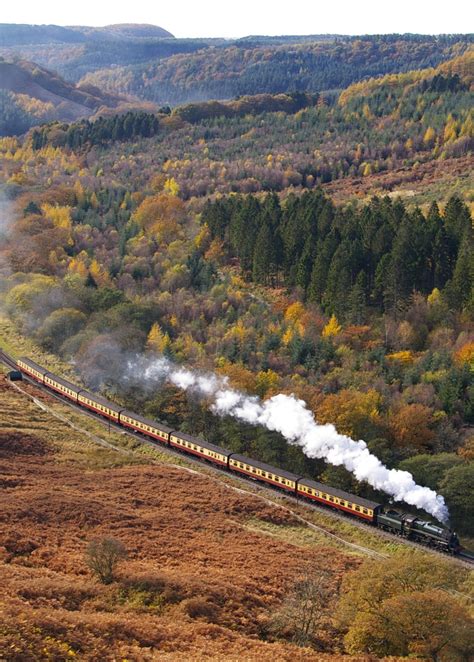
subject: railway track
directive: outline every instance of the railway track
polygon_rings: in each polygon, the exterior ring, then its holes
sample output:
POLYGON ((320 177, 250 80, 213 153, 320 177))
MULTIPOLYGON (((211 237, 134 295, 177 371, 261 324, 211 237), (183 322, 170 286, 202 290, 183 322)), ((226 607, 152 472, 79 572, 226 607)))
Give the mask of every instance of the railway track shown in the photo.
MULTIPOLYGON (((244 485, 252 485, 259 493, 264 492, 273 495, 277 494, 283 502, 295 506, 316 511, 337 520, 347 522, 354 526, 378 535, 390 541, 397 541, 407 546, 425 551, 445 559, 453 560, 467 567, 474 565, 474 553, 468 552, 462 552, 455 556, 451 556, 441 551, 406 538, 397 536, 367 523, 313 502, 307 502, 271 487, 244 476, 232 473, 232 478, 244 485)), ((27 376, 23 374, 23 380, 79 413, 99 422, 109 431, 113 430, 121 434, 126 435, 144 444, 178 458, 185 458, 187 462, 202 468, 203 466, 217 475, 230 475, 227 471, 167 445, 154 442, 139 432, 125 428, 100 415, 73 403, 73 402, 27 376)), ((0 362, 12 370, 18 370, 15 360, 6 353, 0 349, 0 362)), ((328 531, 321 528, 324 533, 354 547, 358 546, 342 539, 328 531)), ((370 555, 383 557, 384 555, 368 548, 359 547, 370 555)), ((115 450, 120 450, 111 444, 115 450)), ((298 514, 296 516, 303 520, 298 514)))
POLYGON ((13 370, 17 370, 18 369, 15 361, 7 354, 1 350, 0 351, 0 362, 2 363, 13 370))

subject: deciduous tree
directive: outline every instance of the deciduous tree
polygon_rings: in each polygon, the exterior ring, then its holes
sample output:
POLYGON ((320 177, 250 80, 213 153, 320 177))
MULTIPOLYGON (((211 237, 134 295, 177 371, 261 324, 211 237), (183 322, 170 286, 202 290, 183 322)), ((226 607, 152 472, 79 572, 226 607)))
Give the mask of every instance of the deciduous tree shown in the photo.
POLYGON ((400 447, 404 448, 419 449, 427 449, 431 447, 436 436, 434 428, 435 421, 433 417, 433 413, 431 409, 425 405, 416 403, 404 405, 391 413, 389 422, 390 428, 396 444, 400 447))
POLYGON ((313 570, 296 581, 290 590, 280 609, 274 617, 272 626, 274 630, 280 633, 284 632, 291 635, 293 641, 300 646, 314 645, 317 641, 318 629, 327 616, 326 611, 334 598, 334 592, 333 579, 328 571, 319 569, 318 571, 313 570))
POLYGON ((87 548, 86 555, 86 562, 88 566, 100 580, 103 584, 110 584, 113 580, 116 567, 119 562, 127 557, 127 552, 124 544, 120 541, 113 538, 105 537, 90 542, 87 548))

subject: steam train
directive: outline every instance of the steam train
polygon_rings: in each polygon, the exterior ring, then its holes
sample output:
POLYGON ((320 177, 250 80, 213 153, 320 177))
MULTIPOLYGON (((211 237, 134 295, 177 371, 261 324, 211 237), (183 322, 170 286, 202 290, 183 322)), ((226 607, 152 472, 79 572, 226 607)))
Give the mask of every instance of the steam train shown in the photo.
POLYGON ((184 433, 125 409, 70 382, 55 375, 28 358, 21 358, 16 362, 20 372, 77 405, 96 413, 118 425, 141 434, 157 443, 165 445, 199 458, 228 471, 264 483, 305 501, 314 502, 344 513, 402 537, 413 540, 452 554, 458 554, 461 549, 457 535, 452 530, 420 519, 416 516, 391 509, 385 512, 381 504, 269 465, 184 433))

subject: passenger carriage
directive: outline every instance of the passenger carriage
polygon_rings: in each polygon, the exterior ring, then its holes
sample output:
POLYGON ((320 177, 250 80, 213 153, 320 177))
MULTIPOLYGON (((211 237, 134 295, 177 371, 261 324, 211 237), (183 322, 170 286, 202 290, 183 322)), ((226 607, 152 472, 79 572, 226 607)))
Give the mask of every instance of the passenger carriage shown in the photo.
POLYGON ((21 371, 37 381, 43 384, 44 382, 44 376, 49 373, 49 371, 32 360, 25 357, 18 359, 17 366, 21 371))
POLYGON ((380 504, 375 502, 344 491, 309 479, 301 478, 298 482, 297 495, 309 500, 318 502, 366 520, 375 523, 377 515, 381 508, 380 504))
POLYGON ((243 455, 233 453, 229 459, 229 469, 236 472, 280 488, 289 492, 295 492, 296 487, 296 483, 300 477, 294 474, 267 464, 247 457, 243 455))
POLYGON ((169 437, 169 445, 218 465, 228 467, 228 461, 231 451, 190 435, 176 431, 172 431, 169 437))
POLYGON ((147 418, 141 416, 128 410, 121 410, 119 422, 123 426, 146 435, 163 443, 169 444, 169 438, 172 428, 147 418))

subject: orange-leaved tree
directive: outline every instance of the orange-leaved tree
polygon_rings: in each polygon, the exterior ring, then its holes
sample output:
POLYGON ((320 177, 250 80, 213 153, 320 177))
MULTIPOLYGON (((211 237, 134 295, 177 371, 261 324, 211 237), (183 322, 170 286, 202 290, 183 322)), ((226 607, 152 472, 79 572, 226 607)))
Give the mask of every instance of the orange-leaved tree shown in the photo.
POLYGON ((145 198, 136 210, 132 217, 143 229, 146 233, 155 235, 160 242, 167 243, 179 238, 182 234, 182 230, 186 217, 184 203, 177 196, 164 193, 145 198))

